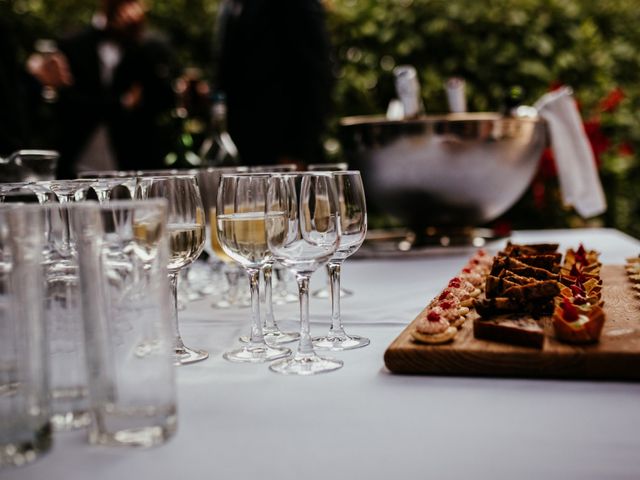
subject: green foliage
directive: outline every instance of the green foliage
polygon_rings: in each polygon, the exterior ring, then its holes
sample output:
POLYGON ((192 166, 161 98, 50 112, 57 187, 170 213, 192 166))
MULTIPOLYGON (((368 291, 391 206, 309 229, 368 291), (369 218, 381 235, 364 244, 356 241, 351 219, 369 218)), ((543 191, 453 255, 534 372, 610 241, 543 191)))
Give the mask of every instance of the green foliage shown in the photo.
MULTIPOLYGON (((607 189, 610 208, 603 222, 640 236, 640 225, 637 221, 640 207, 640 167, 636 154, 619 154, 619 145, 626 144, 633 153, 640 150, 640 11, 635 0, 325 0, 329 30, 335 49, 335 105, 330 134, 335 135, 339 116, 382 113, 394 94, 392 70, 398 64, 412 64, 418 69, 427 112, 447 111, 443 83, 450 75, 466 78, 469 110, 499 110, 507 88, 517 84, 524 88, 526 102, 532 103, 554 84, 562 83, 573 86, 585 119, 597 120, 610 143, 600 154, 602 177, 607 189), (615 88, 621 88, 626 96, 613 112, 601 112, 601 100, 615 88)), ((170 35, 183 66, 198 65, 209 75, 213 69, 211 51, 218 0, 178 0, 149 2, 152 25, 170 35)), ((55 36, 87 22, 95 4, 86 0, 0 0, 0 15, 11 14, 26 45, 37 37, 55 36)), ((572 225, 577 222, 571 211, 557 206, 557 182, 545 177, 545 202, 534 204, 534 194, 530 191, 509 215, 515 226, 572 225)))

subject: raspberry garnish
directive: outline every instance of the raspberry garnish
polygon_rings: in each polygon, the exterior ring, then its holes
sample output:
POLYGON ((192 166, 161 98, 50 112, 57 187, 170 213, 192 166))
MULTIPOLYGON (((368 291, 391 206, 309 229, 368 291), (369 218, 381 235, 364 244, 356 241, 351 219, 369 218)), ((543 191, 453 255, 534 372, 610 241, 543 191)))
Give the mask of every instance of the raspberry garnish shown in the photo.
POLYGON ((453 306, 454 305, 450 302, 448 301, 444 301, 439 304, 442 309, 445 310, 451 309, 453 306))
POLYGON ((427 316, 427 320, 432 322, 436 322, 440 321, 440 316, 437 312, 433 311, 430 311, 427 316))
POLYGON ((460 278, 456 277, 452 278, 454 279, 451 279, 448 285, 449 287, 456 288, 460 288, 461 284, 461 282, 460 278))
POLYGON ((448 290, 443 290, 440 296, 439 295, 439 300, 441 301, 447 299, 451 294, 452 293, 448 290))
POLYGON ((566 298, 564 298, 561 307, 563 311, 563 316, 566 321, 572 322, 578 320, 578 311, 574 305, 566 298))

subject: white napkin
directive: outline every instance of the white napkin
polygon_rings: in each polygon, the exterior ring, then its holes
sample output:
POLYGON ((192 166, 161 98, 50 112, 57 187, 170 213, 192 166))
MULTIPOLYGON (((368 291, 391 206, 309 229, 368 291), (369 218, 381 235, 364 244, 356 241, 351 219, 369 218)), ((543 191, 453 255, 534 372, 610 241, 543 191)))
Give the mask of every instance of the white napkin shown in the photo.
POLYGON ((578 214, 584 218, 588 218, 605 213, 607 206, 602 186, 597 170, 594 156, 584 129, 583 123, 574 100, 572 88, 564 87, 558 90, 546 94, 537 101, 534 106, 548 125, 559 177, 560 186, 564 203, 568 205, 573 205, 578 214))

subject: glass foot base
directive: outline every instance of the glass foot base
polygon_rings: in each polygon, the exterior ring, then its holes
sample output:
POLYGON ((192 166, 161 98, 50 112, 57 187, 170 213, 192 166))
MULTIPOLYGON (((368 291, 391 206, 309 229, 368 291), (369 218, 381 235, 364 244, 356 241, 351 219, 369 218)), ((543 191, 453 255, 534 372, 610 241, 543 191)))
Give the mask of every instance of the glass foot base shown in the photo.
POLYGON ((245 346, 238 349, 223 353, 223 358, 231 362, 240 363, 262 363, 287 357, 291 354, 290 348, 270 346, 263 344, 265 345, 249 346, 245 346))
POLYGON ((302 375, 304 376, 330 372, 342 368, 343 362, 337 359, 321 357, 315 354, 304 356, 297 355, 293 358, 281 360, 273 363, 269 366, 270 370, 276 373, 287 375, 302 375))
POLYGON ((34 461, 50 450, 52 443, 52 433, 50 423, 45 424, 28 434, 21 432, 10 432, 8 438, 3 438, 0 442, 0 468, 7 466, 14 466, 19 467, 30 463, 34 461), (11 433, 20 433, 20 439, 12 442, 11 433))
POLYGON ((91 423, 91 417, 89 411, 71 411, 62 413, 57 412, 52 415, 50 419, 54 431, 59 432, 80 429, 84 428, 91 423))
POLYGON ((343 335, 345 336, 334 336, 314 337, 312 341, 313 341, 314 348, 331 351, 342 351, 365 347, 370 344, 370 340, 366 337, 343 335))
MULTIPOLYGON (((312 296, 316 298, 330 298, 331 295, 329 287, 325 287, 312 293, 312 296)), ((343 298, 348 297, 353 295, 352 291, 341 288, 340 291, 340 298, 343 298)))
POLYGON ((175 351, 174 365, 178 366, 183 365, 194 363, 207 359, 209 356, 208 352, 201 350, 197 350, 184 346, 181 348, 176 348, 175 351))
MULTIPOLYGON (((271 331, 263 328, 265 342, 269 345, 277 345, 281 344, 290 343, 296 341, 300 338, 300 334, 297 332, 283 332, 278 329, 271 331)), ((244 335, 239 338, 241 343, 249 343, 250 341, 249 336, 244 335)))

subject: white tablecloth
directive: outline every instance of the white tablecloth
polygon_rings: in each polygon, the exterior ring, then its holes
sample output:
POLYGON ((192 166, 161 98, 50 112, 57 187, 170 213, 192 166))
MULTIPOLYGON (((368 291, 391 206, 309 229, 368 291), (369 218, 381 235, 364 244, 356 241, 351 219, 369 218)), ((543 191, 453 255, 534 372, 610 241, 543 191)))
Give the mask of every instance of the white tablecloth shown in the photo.
MULTIPOLYGON (((56 434, 56 445, 48 455, 28 467, 0 471, 0 478, 25 479, 268 479, 424 478, 445 479, 640 479, 640 384, 627 383, 411 376, 394 376, 385 370, 382 356, 387 346, 466 261, 468 254, 387 260, 355 260, 345 263, 342 284, 356 293, 342 302, 346 330, 372 338, 370 347, 334 355, 344 360, 345 368, 329 374, 302 378, 277 376, 262 365, 239 365, 226 362, 220 357, 248 327, 247 310, 213 311, 206 300, 192 304, 180 316, 185 343, 210 350, 211 358, 203 363, 178 368, 179 432, 166 444, 148 451, 88 446, 82 432, 56 434)), ((514 242, 560 241, 562 249, 582 242, 602 252, 603 263, 622 263, 625 257, 640 254, 640 242, 614 230, 560 230, 515 233, 514 242)), ((312 300, 313 334, 327 330, 328 301, 312 300)), ((276 308, 279 319, 294 319, 298 313, 296 304, 276 308)), ((319 272, 311 288, 319 288, 326 278, 319 272)))

